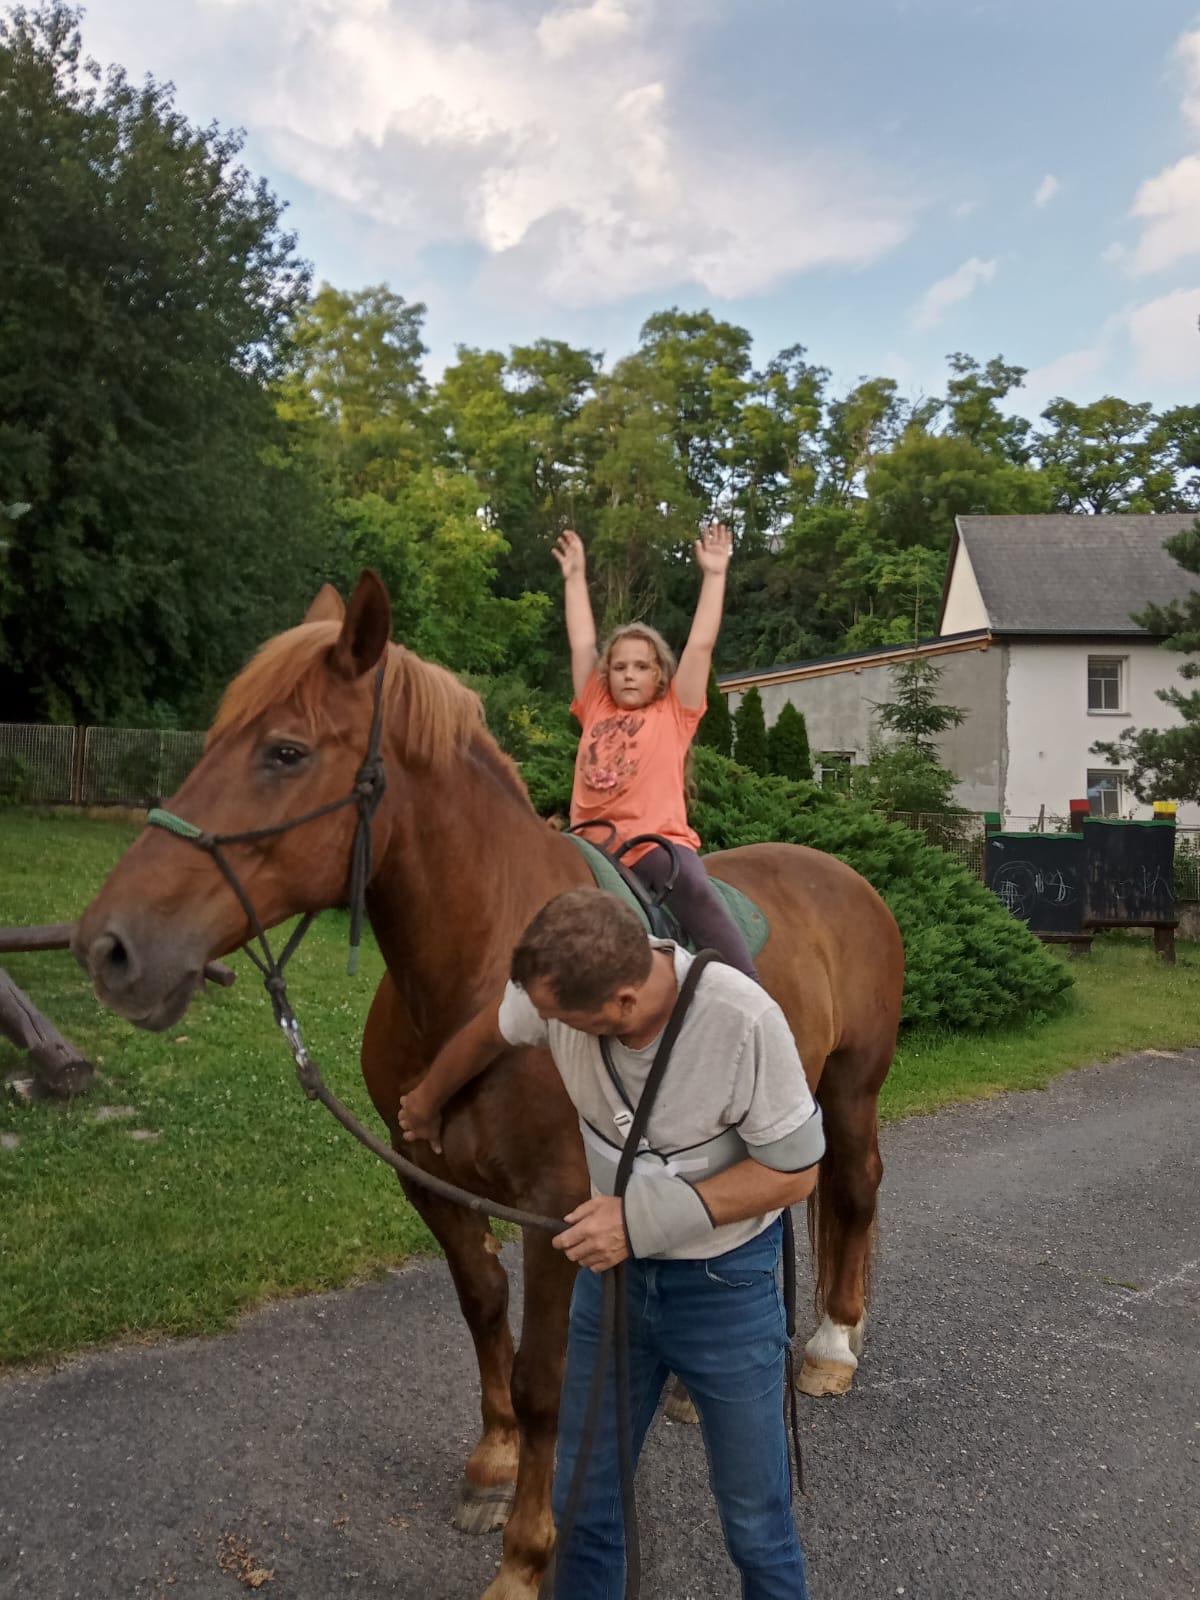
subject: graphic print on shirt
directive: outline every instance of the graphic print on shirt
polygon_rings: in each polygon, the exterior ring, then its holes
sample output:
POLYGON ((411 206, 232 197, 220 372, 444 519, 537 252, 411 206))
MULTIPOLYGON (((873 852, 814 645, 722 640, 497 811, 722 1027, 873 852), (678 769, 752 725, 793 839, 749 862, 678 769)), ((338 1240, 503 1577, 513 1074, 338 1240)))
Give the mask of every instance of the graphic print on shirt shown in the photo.
POLYGON ((640 712, 604 718, 593 724, 584 751, 581 776, 586 787, 601 793, 616 794, 637 774, 639 763, 635 740, 646 720, 640 712))

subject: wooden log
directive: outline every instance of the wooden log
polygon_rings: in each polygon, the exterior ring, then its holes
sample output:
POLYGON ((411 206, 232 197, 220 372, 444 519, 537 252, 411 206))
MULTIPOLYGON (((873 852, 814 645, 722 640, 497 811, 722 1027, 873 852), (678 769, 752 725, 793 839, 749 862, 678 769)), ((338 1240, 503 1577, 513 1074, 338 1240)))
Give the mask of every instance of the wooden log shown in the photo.
POLYGON ((60 1098, 70 1098, 90 1089, 95 1077, 95 1067, 81 1055, 35 1007, 4 970, 0 968, 0 1031, 18 1047, 28 1050, 37 1080, 53 1095, 60 1098))
MULTIPOLYGON (((36 952, 69 948, 76 928, 74 923, 10 928, 0 928, 0 954, 36 952)), ((204 970, 204 980, 228 988, 235 982, 236 974, 225 964, 215 961, 207 964, 204 970)))

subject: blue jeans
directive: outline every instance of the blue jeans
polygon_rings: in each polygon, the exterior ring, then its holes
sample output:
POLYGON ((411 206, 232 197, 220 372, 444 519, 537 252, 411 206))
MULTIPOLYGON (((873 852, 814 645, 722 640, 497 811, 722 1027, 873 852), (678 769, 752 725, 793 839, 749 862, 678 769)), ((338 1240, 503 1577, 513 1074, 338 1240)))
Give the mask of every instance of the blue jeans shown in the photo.
MULTIPOLYGON (((730 1557, 741 1575, 743 1600, 806 1600, 804 1561, 792 1511, 784 1406, 784 1370, 787 1341, 779 1271, 782 1224, 778 1220, 754 1240, 709 1261, 644 1260, 627 1262, 633 1446, 637 1458, 669 1373, 682 1378, 699 1414, 714 1492, 730 1557)), ((555 1594, 563 1600, 622 1600, 625 1561, 618 1472, 612 1369, 580 1510, 567 1548, 558 1552, 555 1594)), ((598 1331, 601 1299, 600 1278, 584 1268, 577 1276, 572 1300, 567 1360, 560 1409, 558 1456, 553 1498, 556 1522, 561 1521, 579 1447, 598 1331)))

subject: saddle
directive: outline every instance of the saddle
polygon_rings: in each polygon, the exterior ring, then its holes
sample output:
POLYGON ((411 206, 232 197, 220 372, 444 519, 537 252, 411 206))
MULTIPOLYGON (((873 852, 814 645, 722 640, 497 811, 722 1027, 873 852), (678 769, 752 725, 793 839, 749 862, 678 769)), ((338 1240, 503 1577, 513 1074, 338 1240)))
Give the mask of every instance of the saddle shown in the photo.
MULTIPOLYGON (((614 848, 616 837, 612 823, 598 819, 563 830, 584 856, 597 887, 618 896, 639 913, 652 937, 673 940, 694 953, 698 945, 663 902, 673 887, 678 874, 678 858, 674 842, 655 834, 641 834, 614 848), (630 849, 645 844, 655 844, 663 847, 671 861, 671 869, 661 894, 655 895, 620 858, 630 849), (579 830, 586 829, 606 829, 608 837, 602 846, 586 839, 579 830)), ((715 877, 709 880, 737 923, 753 958, 760 952, 770 932, 767 917, 754 900, 733 886, 715 877)))

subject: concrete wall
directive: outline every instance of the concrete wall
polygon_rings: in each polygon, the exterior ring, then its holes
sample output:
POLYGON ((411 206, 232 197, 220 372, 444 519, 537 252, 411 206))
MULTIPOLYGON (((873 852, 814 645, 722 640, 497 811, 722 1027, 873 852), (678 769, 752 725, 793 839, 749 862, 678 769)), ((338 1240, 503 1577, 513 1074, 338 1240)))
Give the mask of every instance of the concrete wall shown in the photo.
MULTIPOLYGON (((1094 741, 1115 739, 1125 727, 1165 727, 1179 724, 1177 712, 1156 698, 1156 689, 1179 685, 1178 666, 1183 658, 1145 639, 1124 641, 1008 642, 1007 707, 1007 768, 1003 792, 1003 810, 1015 816, 1036 816, 1043 804, 1051 815, 1066 815, 1069 800, 1085 795, 1088 770, 1119 770, 1105 757, 1089 753, 1094 741), (1087 673, 1089 655, 1123 660, 1123 704, 1118 712, 1088 712, 1087 673)), ((1122 815, 1148 817, 1150 809, 1127 790, 1122 815)), ((1200 825, 1200 805, 1181 806, 1178 816, 1181 826, 1200 825)))
MULTIPOLYGON (((967 714, 962 726, 949 730, 938 743, 943 764, 960 778, 955 798, 970 810, 998 810, 1005 706, 1003 649, 994 646, 935 657, 943 673, 937 696, 941 702, 961 706, 967 714)), ((775 721, 784 703, 789 700, 805 715, 811 751, 853 751, 857 762, 866 761, 878 714, 876 706, 893 700, 891 665, 879 664, 801 678, 789 683, 759 686, 768 727, 775 721)), ((742 696, 729 694, 730 710, 736 710, 742 696)))

